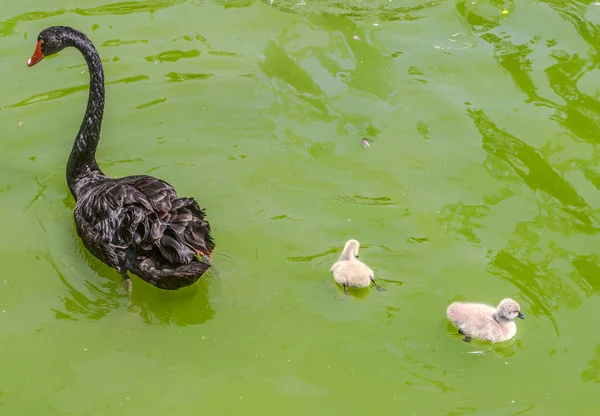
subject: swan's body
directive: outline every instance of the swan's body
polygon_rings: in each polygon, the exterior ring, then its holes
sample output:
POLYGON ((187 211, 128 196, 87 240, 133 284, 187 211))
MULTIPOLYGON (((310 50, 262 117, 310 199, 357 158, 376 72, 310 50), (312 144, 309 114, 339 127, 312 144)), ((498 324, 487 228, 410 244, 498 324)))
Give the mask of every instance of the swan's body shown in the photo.
POLYGON ((457 327, 460 334, 465 335, 465 340, 469 340, 473 338, 494 343, 508 340, 516 335, 517 329, 514 319, 519 318, 524 319, 518 303, 511 299, 505 299, 500 302, 497 308, 485 304, 477 303, 470 303, 454 302, 447 309, 447 318, 457 327))
POLYGON ((344 287, 344 293, 348 294, 347 287, 362 288, 368 287, 373 283, 378 290, 384 290, 374 281, 374 272, 364 263, 357 259, 360 245, 358 241, 352 239, 347 241, 343 250, 338 260, 330 269, 330 273, 332 273, 335 281, 344 287))
POLYGON ((74 214, 77 231, 85 247, 97 258, 120 272, 129 288, 130 284, 128 270, 160 289, 178 289, 192 284, 198 280, 210 266, 210 258, 214 249, 214 243, 210 235, 210 225, 205 219, 205 213, 193 198, 180 198, 169 184, 159 179, 144 175, 119 178, 107 178, 97 165, 95 154, 99 139, 104 106, 104 81, 102 65, 97 52, 92 43, 84 34, 69 27, 53 26, 40 33, 36 50, 27 65, 33 66, 46 56, 56 53, 68 46, 76 47, 84 56, 90 72, 90 92, 86 112, 68 161, 66 175, 69 188, 76 201, 74 214))

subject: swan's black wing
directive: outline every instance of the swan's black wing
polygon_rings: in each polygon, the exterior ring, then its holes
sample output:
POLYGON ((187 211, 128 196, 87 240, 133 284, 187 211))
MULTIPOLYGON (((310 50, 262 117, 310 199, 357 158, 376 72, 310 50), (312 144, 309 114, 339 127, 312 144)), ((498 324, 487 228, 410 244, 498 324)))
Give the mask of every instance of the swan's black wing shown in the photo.
POLYGON ((197 254, 208 260, 214 249, 214 243, 210 235, 210 225, 205 219, 205 213, 193 198, 179 198, 174 189, 167 183, 151 176, 132 176, 118 179, 108 179, 91 184, 86 188, 81 189, 75 210, 75 218, 79 234, 90 252, 108 264, 120 270, 128 269, 154 284, 156 279, 181 277, 179 272, 187 275, 200 273, 195 279, 207 269, 208 265, 200 265, 197 254))

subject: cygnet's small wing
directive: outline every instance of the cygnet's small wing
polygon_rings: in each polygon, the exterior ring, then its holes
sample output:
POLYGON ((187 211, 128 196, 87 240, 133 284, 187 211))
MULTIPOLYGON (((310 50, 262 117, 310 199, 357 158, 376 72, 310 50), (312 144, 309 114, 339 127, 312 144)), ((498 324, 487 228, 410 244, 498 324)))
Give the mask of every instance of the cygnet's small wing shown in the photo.
POLYGON ((491 319, 495 309, 485 304, 454 302, 447 309, 447 315, 450 320, 457 325, 468 323, 474 323, 481 320, 483 318, 488 317, 491 319))
POLYGON ((360 288, 369 286, 371 281, 372 270, 362 262, 355 260, 341 262, 334 272, 334 278, 338 283, 353 287, 358 287, 360 288))
POLYGON ((495 309, 489 305, 470 303, 454 303, 448 307, 447 313, 449 318, 460 330, 465 335, 474 338, 494 342, 501 341, 511 337, 510 328, 500 325, 494 318, 495 309))

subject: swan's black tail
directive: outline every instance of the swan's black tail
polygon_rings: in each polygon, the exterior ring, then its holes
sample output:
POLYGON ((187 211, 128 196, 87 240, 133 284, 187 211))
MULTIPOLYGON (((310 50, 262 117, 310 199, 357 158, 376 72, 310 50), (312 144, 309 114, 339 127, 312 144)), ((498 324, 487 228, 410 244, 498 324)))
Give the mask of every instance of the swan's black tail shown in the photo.
POLYGON ((150 258, 146 258, 138 263, 129 263, 126 267, 142 279, 161 289, 168 290, 176 290, 193 284, 210 268, 209 264, 194 259, 193 261, 188 264, 179 265, 171 264, 159 264, 150 258))

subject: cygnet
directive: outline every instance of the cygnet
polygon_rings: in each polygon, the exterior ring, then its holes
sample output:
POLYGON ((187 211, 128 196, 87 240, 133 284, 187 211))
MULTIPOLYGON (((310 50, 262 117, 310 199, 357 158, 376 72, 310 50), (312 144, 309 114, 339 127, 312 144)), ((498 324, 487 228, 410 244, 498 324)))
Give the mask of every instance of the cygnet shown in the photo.
POLYGON ((344 293, 348 296, 347 287, 362 288, 369 287, 372 282, 379 291, 385 290, 377 284, 374 279, 374 272, 368 266, 358 259, 360 243, 356 240, 352 239, 347 241, 341 254, 337 262, 333 264, 330 270, 336 282, 344 287, 344 293))
POLYGON ((456 302, 451 304, 447 309, 447 316, 452 323, 457 327, 460 334, 465 335, 465 341, 469 341, 473 338, 494 343, 508 340, 515 336, 517 329, 516 325, 514 321, 516 318, 525 319, 524 315, 520 311, 520 307, 518 303, 512 299, 506 298, 501 301, 497 308, 481 303, 468 303, 456 302))

